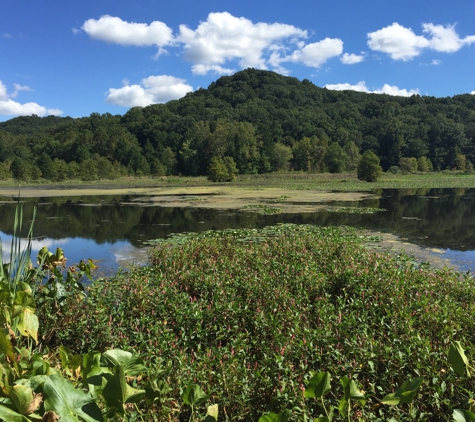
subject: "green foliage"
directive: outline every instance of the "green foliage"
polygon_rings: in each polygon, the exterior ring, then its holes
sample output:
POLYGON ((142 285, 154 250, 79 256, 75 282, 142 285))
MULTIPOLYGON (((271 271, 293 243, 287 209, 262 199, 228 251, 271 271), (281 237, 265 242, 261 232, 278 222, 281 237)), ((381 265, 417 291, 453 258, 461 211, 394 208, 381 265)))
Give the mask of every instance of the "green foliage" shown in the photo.
POLYGON ((417 171, 418 169, 418 161, 416 158, 412 157, 402 157, 399 161, 399 166, 402 172, 413 173, 417 171))
POLYGON ((362 156, 358 165, 357 172, 357 176, 359 180, 363 180, 367 182, 374 182, 378 180, 382 173, 382 169, 379 163, 379 158, 371 151, 366 151, 362 156))
MULTIPOLYGON (((281 225, 260 230, 232 230, 185 234, 158 241, 151 255, 154 266, 118 275, 103 283, 93 283, 86 302, 71 303, 68 312, 76 318, 62 328, 70 334, 68 347, 79 352, 111 346, 140 352, 150 369, 149 378, 157 380, 153 387, 155 400, 142 407, 144 414, 173 415, 182 420, 190 419, 191 405, 179 405, 188 384, 199 386, 210 398, 193 409, 194 418, 203 417, 208 404, 219 403, 223 415, 239 420, 257 420, 264 414, 270 417, 289 408, 292 420, 329 420, 329 416, 354 420, 446 420, 453 408, 464 408, 459 395, 452 387, 454 373, 445 370, 450 339, 473 329, 475 294, 472 276, 422 266, 406 256, 395 257, 366 250, 356 232, 345 228, 281 225), (380 405, 391 390, 399 400, 399 405, 380 405), (419 389, 413 384, 418 377, 424 379, 419 389), (416 402, 403 402, 412 397, 416 390, 416 402), (330 374, 326 379, 312 371, 330 374), (328 377, 344 382, 332 381, 328 390, 328 377), (86 342, 80 335, 88 332, 86 342)), ((472 379, 464 377, 459 390, 471 391, 472 379)))
POLYGON ((214 182, 230 181, 234 180, 238 172, 236 165, 232 157, 225 157, 221 158, 216 156, 212 158, 208 171, 208 179, 214 182))
MULTIPOLYGON (((201 89, 176 101, 131 109, 123 116, 93 113, 88 117, 75 119, 54 117, 22 116, 0 123, 0 163, 14 163, 11 173, 18 181, 39 179, 57 181, 75 178, 90 181, 105 177, 115 177, 125 171, 129 175, 168 175, 205 176, 213 156, 231 156, 242 174, 252 174, 286 170, 289 157, 294 171, 323 172, 355 171, 360 154, 372 149, 380 158, 384 171, 398 164, 401 157, 427 157, 436 170, 470 170, 470 165, 475 161, 473 113, 475 109, 473 99, 469 94, 439 99, 426 96, 408 98, 346 91, 340 92, 319 88, 307 80, 302 81, 263 70, 247 69, 233 75, 219 78, 206 89, 201 89), (94 162, 89 161, 95 154, 110 163, 95 169, 94 162), (93 170, 90 176, 80 166, 87 161, 93 170), (54 164, 54 168, 43 158, 45 153, 54 164), (343 149, 344 154, 337 150, 336 145, 343 149), (111 173, 110 164, 117 171, 111 173)), ((7 168, 0 177, 11 177, 7 168)))

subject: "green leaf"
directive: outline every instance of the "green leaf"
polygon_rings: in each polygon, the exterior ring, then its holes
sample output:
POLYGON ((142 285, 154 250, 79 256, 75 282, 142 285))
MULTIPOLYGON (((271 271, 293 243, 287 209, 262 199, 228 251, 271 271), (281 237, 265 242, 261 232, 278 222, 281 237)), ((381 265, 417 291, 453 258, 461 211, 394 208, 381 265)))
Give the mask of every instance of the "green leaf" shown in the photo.
POLYGON ((0 420, 12 422, 30 422, 32 421, 23 415, 5 406, 1 405, 0 406, 0 420))
POLYGON ((61 417, 61 422, 80 422, 79 416, 87 422, 103 422, 103 417, 99 408, 91 397, 83 391, 74 388, 72 384, 59 375, 53 375, 45 380, 43 389, 44 397, 44 403, 45 411, 53 411, 61 417))
POLYGON ((218 404, 216 404, 208 406, 207 411, 207 413, 204 422, 217 422, 218 418, 218 404))
POLYGON ((186 388, 183 398, 184 402, 189 405, 192 406, 199 404, 207 400, 208 397, 199 385, 189 383, 186 388))
POLYGON ((267 414, 260 417, 258 421, 259 422, 287 422, 292 414, 290 410, 284 410, 284 411, 278 414, 272 413, 267 414))
POLYGON ((346 375, 340 381, 344 389, 344 400, 346 401, 353 400, 357 400, 363 407, 366 402, 366 399, 364 394, 358 388, 356 383, 353 379, 349 379, 346 375))
POLYGON ((32 404, 34 398, 33 391, 30 387, 22 385, 14 385, 10 391, 9 396, 19 413, 25 415, 32 412, 30 409, 30 405, 32 404))
POLYGON ((465 376, 465 372, 470 378, 470 373, 468 369, 468 364, 469 366, 468 360, 461 345, 459 341, 455 341, 457 342, 452 343, 449 349, 448 358, 454 371, 461 376, 465 376))
POLYGON ((143 361, 139 355, 118 349, 112 349, 102 354, 101 359, 101 364, 104 366, 109 366, 114 367, 119 365, 123 366, 125 374, 128 376, 132 376, 139 375, 145 370, 145 366, 143 361))
POLYGON ((7 329, 0 329, 0 349, 11 361, 16 363, 16 358, 15 354, 13 350, 13 347, 9 333, 7 329))
POLYGON ((145 394, 145 390, 138 390, 128 385, 127 383, 123 365, 116 366, 114 375, 109 379, 103 390, 103 395, 106 402, 110 407, 115 407, 120 413, 125 414, 125 404, 139 401, 145 394))
POLYGON ((381 403, 389 405, 395 405, 407 403, 411 403, 413 400, 417 391, 423 382, 423 378, 419 377, 406 382, 394 393, 389 394, 384 397, 381 401, 381 403))
POLYGON ((475 414, 467 410, 461 409, 455 409, 453 412, 453 417, 454 421, 459 422, 468 422, 475 421, 475 414))
POLYGON ((39 326, 39 322, 38 318, 35 314, 33 309, 29 307, 22 307, 20 314, 20 320, 17 325, 17 328, 23 336, 28 336, 28 335, 34 339, 36 343, 38 342, 37 337, 39 326))
POLYGON ((331 390, 330 379, 330 374, 326 372, 321 372, 316 374, 311 378, 307 387, 304 392, 304 397, 309 398, 320 398, 324 396, 324 395, 331 390))

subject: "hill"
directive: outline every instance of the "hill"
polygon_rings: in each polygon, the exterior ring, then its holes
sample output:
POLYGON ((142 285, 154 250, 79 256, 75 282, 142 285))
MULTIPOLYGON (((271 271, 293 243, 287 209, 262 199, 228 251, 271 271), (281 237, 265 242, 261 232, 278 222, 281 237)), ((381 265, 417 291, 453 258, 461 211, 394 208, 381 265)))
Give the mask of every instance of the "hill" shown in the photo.
POLYGON ((165 174, 206 175, 213 157, 232 157, 240 173, 264 173, 286 169, 336 172, 353 170, 360 155, 370 149, 379 156, 384 171, 396 166, 408 167, 419 166, 420 170, 471 169, 475 159, 475 96, 468 94, 445 98, 419 96, 403 97, 347 91, 333 91, 316 86, 308 80, 303 81, 268 71, 248 69, 229 76, 221 77, 206 89, 200 89, 180 99, 161 104, 132 108, 123 116, 93 113, 88 117, 76 119, 53 117, 19 117, 0 124, 0 177, 34 178, 41 177, 54 180, 65 178, 110 178, 123 174, 165 174))

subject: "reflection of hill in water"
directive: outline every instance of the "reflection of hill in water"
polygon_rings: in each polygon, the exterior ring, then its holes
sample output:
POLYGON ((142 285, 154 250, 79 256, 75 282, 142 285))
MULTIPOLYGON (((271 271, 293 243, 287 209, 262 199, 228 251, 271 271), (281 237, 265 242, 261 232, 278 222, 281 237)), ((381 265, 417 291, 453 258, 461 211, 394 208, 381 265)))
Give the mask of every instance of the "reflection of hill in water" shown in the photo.
MULTIPOLYGON (((157 238, 161 238, 173 232, 197 231, 247 227, 261 227, 281 222, 304 223, 322 225, 348 225, 392 232, 425 246, 463 250, 475 249, 475 190, 434 189, 430 190, 383 190, 380 201, 372 199, 361 202, 359 206, 384 208, 388 211, 371 214, 356 214, 327 212, 281 215, 262 215, 254 213, 228 212, 187 208, 168 208, 121 205, 121 202, 130 201, 131 197, 78 197, 44 198, 27 201, 24 206, 25 219, 31 218, 34 206, 37 205, 37 216, 34 228, 35 236, 55 238, 76 237, 93 239, 98 243, 128 240, 135 246, 141 246, 141 241, 157 238)), ((1 205, 0 231, 11 234, 14 220, 15 204, 1 205)))

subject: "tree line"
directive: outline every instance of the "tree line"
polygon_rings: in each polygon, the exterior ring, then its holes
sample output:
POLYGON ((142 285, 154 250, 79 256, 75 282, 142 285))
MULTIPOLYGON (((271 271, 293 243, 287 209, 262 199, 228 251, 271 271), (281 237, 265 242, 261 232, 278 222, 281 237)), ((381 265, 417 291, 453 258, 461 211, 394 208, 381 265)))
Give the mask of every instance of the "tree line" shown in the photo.
POLYGON ((217 174, 222 181, 231 174, 253 174, 280 171, 331 172, 356 171, 362 155, 369 150, 377 156, 384 171, 472 170, 475 162, 475 96, 469 94, 443 98, 414 95, 408 98, 348 91, 333 91, 318 87, 309 81, 284 76, 268 71, 248 69, 229 76, 221 77, 206 89, 200 89, 180 99, 161 104, 132 108, 123 115, 102 114, 94 113, 85 118, 23 116, 0 123, 0 178, 64 180, 69 179, 91 180, 105 178, 111 179, 125 175, 182 175, 191 176, 217 174))

